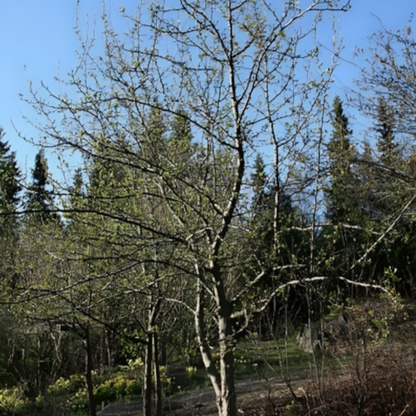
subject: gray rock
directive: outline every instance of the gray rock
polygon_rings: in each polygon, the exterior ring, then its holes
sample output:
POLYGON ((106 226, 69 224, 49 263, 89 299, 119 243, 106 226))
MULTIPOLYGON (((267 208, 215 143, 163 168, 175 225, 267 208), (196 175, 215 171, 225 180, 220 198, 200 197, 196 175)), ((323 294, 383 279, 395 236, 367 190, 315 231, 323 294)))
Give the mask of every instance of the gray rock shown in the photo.
POLYGON ((321 345, 320 332, 316 323, 311 323, 311 325, 305 324, 296 338, 299 347, 306 352, 312 353, 316 346, 321 345))
MULTIPOLYGON (((317 346, 321 348, 322 346, 322 342, 321 323, 311 323, 311 325, 305 324, 296 338, 299 348, 311 354, 317 346)), ((328 342, 330 343, 338 339, 343 338, 347 323, 343 315, 340 315, 337 319, 331 320, 323 325, 323 336, 324 342, 328 342)))

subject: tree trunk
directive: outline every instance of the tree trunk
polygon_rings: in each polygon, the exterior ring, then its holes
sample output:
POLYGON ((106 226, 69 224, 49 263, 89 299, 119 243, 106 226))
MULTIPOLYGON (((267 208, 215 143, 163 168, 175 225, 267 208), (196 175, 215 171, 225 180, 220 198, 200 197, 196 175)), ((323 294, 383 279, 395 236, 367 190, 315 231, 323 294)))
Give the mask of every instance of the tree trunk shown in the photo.
POLYGON ((154 374, 155 382, 156 404, 156 416, 162 416, 163 411, 162 392, 162 388, 160 376, 159 355, 159 347, 158 336, 156 332, 153 334, 154 338, 153 342, 154 344, 154 374))
POLYGON ((86 357, 86 375, 88 395, 89 407, 90 412, 90 416, 96 416, 96 410, 94 398, 93 393, 92 370, 92 356, 90 339, 89 328, 85 328, 85 335, 86 357))
MULTIPOLYGON (((218 340, 220 352, 220 373, 218 373, 211 355, 206 336, 204 313, 205 302, 201 283, 198 279, 197 284, 197 302, 195 314, 195 326, 201 354, 203 361, 216 396, 216 402, 219 416, 237 416, 236 399, 234 381, 234 368, 233 343, 231 327, 231 317, 232 305, 225 298, 223 293, 216 298, 222 300, 218 302, 222 305, 219 309, 218 314, 218 340)), ((222 290, 221 286, 218 290, 222 290)))
POLYGON ((143 390, 143 402, 144 416, 151 416, 152 410, 152 367, 153 337, 151 332, 149 332, 147 338, 147 346, 146 350, 144 371, 143 390))
POLYGON ((220 385, 220 377, 216 368, 214 362, 212 358, 210 349, 207 342, 204 315, 205 302, 200 280, 198 278, 197 285, 197 293, 196 302, 197 300, 195 315, 195 328, 200 350, 201 356, 209 378, 214 389, 217 398, 221 394, 220 385))
POLYGON ((219 416, 236 416, 237 412, 234 379, 234 358, 232 341, 230 316, 221 316, 219 319, 219 338, 220 360, 220 369, 221 391, 220 396, 217 396, 217 405, 219 416))
POLYGON ((105 343, 107 359, 107 365, 110 367, 114 367, 114 363, 112 359, 112 356, 110 344, 111 343, 109 337, 110 337, 108 328, 107 330, 106 328, 104 335, 105 337, 105 343))

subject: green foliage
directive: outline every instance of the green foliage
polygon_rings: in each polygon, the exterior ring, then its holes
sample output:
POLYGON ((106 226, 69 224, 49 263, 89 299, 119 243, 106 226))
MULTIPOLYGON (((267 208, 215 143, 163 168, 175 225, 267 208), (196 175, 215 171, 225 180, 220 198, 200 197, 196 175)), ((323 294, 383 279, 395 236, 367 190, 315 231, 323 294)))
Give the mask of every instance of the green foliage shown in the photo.
POLYGON ((260 209, 263 205, 266 195, 268 183, 266 170, 266 166, 260 154, 257 154, 254 164, 253 171, 250 175, 251 181, 250 185, 252 188, 254 193, 253 198, 253 205, 255 210, 260 209))
MULTIPOLYGON (((130 371, 119 371, 114 374, 105 376, 94 376, 94 382, 95 386, 93 392, 95 401, 99 406, 103 402, 108 403, 116 401, 129 401, 137 398, 141 395, 142 389, 142 383, 140 378, 131 378, 132 374, 130 371)), ((65 407, 76 413, 83 414, 88 411, 88 399, 85 376, 78 374, 72 374, 68 379, 62 378, 58 379, 53 385, 49 387, 43 400, 49 401, 53 398, 62 398, 62 402, 65 407)), ((135 365, 134 370, 139 369, 135 365)))
MULTIPOLYGON (((331 123, 333 128, 332 135, 329 145, 330 158, 332 159, 336 158, 340 156, 344 158, 348 157, 348 153, 351 149, 350 135, 352 135, 352 131, 349 127, 349 121, 347 116, 345 115, 342 102, 339 96, 335 96, 333 103, 333 107, 331 115, 331 123)), ((344 168, 348 168, 348 166, 344 166, 344 168)), ((348 159, 345 160, 348 162, 348 159)))
POLYGON ((197 367, 193 366, 187 366, 185 369, 188 377, 191 379, 196 376, 197 371, 197 367))
POLYGON ((86 414, 88 410, 88 397, 86 388, 82 388, 84 389, 79 390, 68 399, 66 403, 66 407, 70 409, 71 411, 81 415, 86 414))
POLYGON ((16 387, 12 388, 0 390, 0 416, 12 416, 17 415, 22 413, 26 410, 27 406, 27 400, 19 389, 16 387))
POLYGON ((299 403, 296 403, 293 399, 290 404, 285 405, 284 410, 283 408, 284 414, 286 416, 300 416, 304 414, 305 410, 307 411, 307 409, 299 403))
POLYGON ((26 209, 36 211, 28 214, 31 222, 45 223, 59 220, 58 214, 49 212, 53 209, 53 193, 48 189, 49 183, 49 172, 43 148, 35 155, 35 164, 32 170, 32 183, 29 187, 26 193, 26 209))
POLYGON ((349 122, 348 118, 344 113, 342 102, 340 98, 336 96, 333 103, 333 108, 331 113, 332 135, 328 144, 329 172, 331 178, 331 182, 326 191, 328 203, 327 217, 335 223, 344 221, 349 222, 354 221, 357 216, 356 208, 354 205, 354 193, 356 186, 354 175, 352 168, 352 160, 355 150, 350 140, 353 131, 349 127, 349 122))
POLYGON ((2 128, 0 126, 0 186, 2 209, 15 207, 19 201, 19 193, 21 190, 21 186, 19 182, 21 174, 17 165, 15 152, 11 152, 9 143, 3 140, 5 134, 2 128))
MULTIPOLYGON (((15 212, 20 202, 20 193, 22 189, 20 184, 21 176, 21 172, 17 165, 15 152, 10 152, 10 145, 4 141, 4 137, 5 133, 0 126, 0 212, 5 213, 11 213, 15 212)), ((16 233, 16 229, 18 222, 17 217, 13 215, 0 217, 0 237, 5 238, 16 233)), ((8 244, 11 244, 10 239, 8 244)))
POLYGON ((94 398, 97 404, 103 402, 107 403, 115 401, 131 400, 132 398, 136 398, 141 395, 142 389, 142 384, 140 381, 127 379, 122 375, 111 378, 98 386, 94 388, 94 398))
POLYGON ((48 388, 47 393, 48 394, 56 396, 65 396, 70 395, 79 391, 85 388, 86 381, 84 375, 77 374, 73 374, 67 379, 61 377, 52 385, 48 388))
POLYGON ((398 145, 395 140, 394 132, 395 124, 393 110, 389 108, 385 99, 382 95, 378 97, 377 117, 377 121, 375 130, 378 134, 377 141, 377 149, 380 154, 380 158, 383 164, 390 166, 394 163, 398 155, 397 149, 398 145))
MULTIPOLYGON (((59 380, 46 391, 49 396, 61 398, 74 411, 84 412, 88 404, 84 378, 78 375, 80 359, 70 368, 63 368, 66 336, 52 328, 59 323, 80 337, 77 351, 91 328, 95 368, 116 365, 117 360, 140 356, 153 338, 190 362, 194 349, 205 349, 205 363, 210 362, 210 344, 221 345, 211 372, 224 387, 230 378, 221 379, 214 369, 225 356, 235 354, 235 374, 249 374, 260 360, 235 353, 236 337, 263 313, 272 333, 284 319, 302 320, 308 312, 319 320, 330 301, 339 304, 347 295, 335 277, 348 277, 353 284, 384 278, 397 285, 414 266, 413 221, 401 220, 387 237, 383 236, 406 193, 386 203, 385 191, 394 189, 398 182, 391 181, 386 189, 386 174, 371 167, 376 163, 369 148, 361 155, 369 170, 358 166, 350 125, 339 96, 335 98, 330 116, 332 128, 327 147, 327 170, 322 170, 321 145, 323 134, 326 109, 320 98, 326 96, 328 77, 301 85, 298 79, 312 79, 309 71, 300 76, 295 69, 298 42, 303 42, 303 33, 286 28, 287 18, 297 21, 298 1, 287 4, 291 11, 281 22, 272 21, 257 2, 243 2, 232 7, 217 2, 183 3, 174 9, 174 21, 155 4, 145 28, 133 17, 131 46, 118 41, 117 34, 105 27, 107 56, 90 69, 90 61, 81 61, 68 84, 76 87, 79 101, 73 102, 54 94, 49 101, 34 93, 33 101, 40 114, 63 113, 59 133, 54 121, 40 128, 46 137, 57 139, 55 146, 81 151, 85 163, 75 174, 63 207, 69 212, 65 229, 53 229, 60 218, 51 213, 54 203, 44 151, 37 153, 26 200, 26 209, 34 211, 19 232, 18 254, 5 250, 11 241, 1 242, 6 264, 1 270, 7 297, 19 300, 13 310, 27 321, 36 320, 48 327, 50 338, 46 342, 38 331, 39 351, 25 348, 12 364, 36 377, 26 377, 23 371, 13 374, 32 389, 44 390, 47 370, 51 372, 50 380, 59 380), (251 172, 247 170, 253 154, 266 142, 274 142, 275 159, 270 169, 258 153, 251 172), (137 34, 144 30, 154 35, 154 44, 138 47, 137 34), (176 54, 164 53, 160 38, 169 45, 169 36, 176 54), (183 14, 187 19, 184 27, 171 25, 183 14), (192 49, 199 49, 202 58, 195 65, 192 49), (47 359, 45 350, 57 356, 53 367, 47 359), (88 68, 86 80, 80 80, 77 74, 88 68), (223 39, 224 27, 236 32, 223 39), (324 192, 327 207, 318 204, 324 192), (327 172, 327 188, 320 185, 327 172), (306 292, 309 300, 298 307, 306 292), (396 265, 402 266, 401 274, 393 270, 396 265)), ((94 396, 97 402, 128 399, 140 393, 142 360, 136 360, 107 378, 95 376, 94 396)), ((0 185, 3 201, 9 210, 18 205, 18 170, 7 143, 0 142, 0 185)), ((385 170, 396 154, 393 133, 396 121, 385 102, 380 101, 378 116, 379 150, 385 170)), ((287 367, 305 366, 305 357, 294 345, 294 339, 279 340, 268 349, 276 364, 281 358, 279 352, 285 346, 287 367)), ((385 338, 388 319, 370 309, 366 316, 373 326, 375 342, 385 338)), ((185 367, 185 377, 191 385, 199 375, 194 363, 185 367)), ((163 387, 171 393, 173 383, 161 365, 163 387)), ((313 60, 318 50, 313 48, 304 55, 313 60)), ((319 0, 311 11, 321 10, 319 0)))

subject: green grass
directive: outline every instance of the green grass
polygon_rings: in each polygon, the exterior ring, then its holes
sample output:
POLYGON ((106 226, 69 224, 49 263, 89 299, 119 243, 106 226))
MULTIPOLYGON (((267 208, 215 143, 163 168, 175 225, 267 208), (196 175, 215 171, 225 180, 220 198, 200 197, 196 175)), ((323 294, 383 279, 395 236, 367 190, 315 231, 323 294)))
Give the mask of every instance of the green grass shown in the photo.
MULTIPOLYGON (((296 336, 292 336, 288 340, 286 347, 282 341, 279 345, 274 341, 257 341, 253 339, 245 339, 238 344, 234 351, 234 366, 236 382, 262 380, 281 377, 281 360, 283 360, 283 369, 286 375, 292 378, 314 367, 313 355, 302 350, 297 345, 296 336), (279 356, 278 345, 281 351, 279 356)), ((188 392, 207 388, 211 386, 201 360, 195 360, 192 366, 188 364, 183 360, 179 359, 169 365, 163 375, 163 384, 165 395, 177 397, 188 392)), ((104 402, 138 399, 141 393, 141 385, 137 377, 142 369, 137 370, 134 378, 129 368, 121 368, 114 372, 101 376, 94 376, 95 387, 94 391, 98 403, 104 402)), ((68 380, 60 379, 51 387, 45 400, 49 400, 49 395, 60 402, 63 407, 67 407, 76 412, 82 413, 87 411, 88 404, 84 377, 80 375, 73 375, 68 380)), ((326 352, 324 364, 328 368, 336 368, 344 364, 346 360, 341 361, 326 352)), ((319 367, 322 365, 322 353, 318 348, 314 354, 319 367)), ((213 357, 219 368, 218 353, 214 348, 213 357)))
MULTIPOLYGON (((286 376, 295 376, 300 373, 315 368, 314 355, 306 352, 299 348, 296 341, 296 335, 292 335, 288 340, 286 348, 283 341, 278 344, 274 341, 259 341, 247 339, 241 341, 234 350, 234 373, 236 382, 251 380, 262 380, 274 377, 281 377, 281 361, 286 376), (278 345, 280 349, 280 358, 279 354, 278 345)), ((202 360, 196 360, 193 368, 188 366, 180 359, 168 366, 168 377, 171 381, 169 395, 176 395, 186 391, 202 389, 210 386, 202 360)), ((317 348, 315 352, 316 365, 321 368, 323 364, 327 368, 339 368, 349 363, 351 358, 339 359, 326 350, 325 355, 317 348)), ((218 352, 214 348, 212 355, 219 369, 218 352)))
POLYGON ((309 368, 310 366, 312 355, 305 352, 296 345, 295 336, 289 340, 286 350, 284 345, 279 345, 280 351, 280 357, 279 353, 276 342, 272 341, 253 342, 245 341, 239 344, 235 352, 235 370, 237 379, 242 376, 253 374, 253 368, 259 377, 269 377, 280 373, 280 367, 281 357, 284 369, 287 371, 294 372, 309 368), (242 371, 241 367, 247 368, 247 372, 242 371), (252 364, 250 369, 246 363, 252 364))
POLYGON ((275 341, 263 341, 259 342, 246 340, 240 343, 235 350, 235 374, 237 379, 245 378, 256 375, 260 378, 264 377, 281 376, 281 364, 286 374, 293 375, 301 371, 313 368, 317 365, 320 369, 323 366, 330 368, 339 368, 349 363, 351 359, 348 357, 342 358, 336 357, 329 351, 323 352, 317 347, 314 354, 308 353, 299 348, 296 341, 296 336, 294 335, 288 339, 287 345, 282 341, 278 343, 275 341))

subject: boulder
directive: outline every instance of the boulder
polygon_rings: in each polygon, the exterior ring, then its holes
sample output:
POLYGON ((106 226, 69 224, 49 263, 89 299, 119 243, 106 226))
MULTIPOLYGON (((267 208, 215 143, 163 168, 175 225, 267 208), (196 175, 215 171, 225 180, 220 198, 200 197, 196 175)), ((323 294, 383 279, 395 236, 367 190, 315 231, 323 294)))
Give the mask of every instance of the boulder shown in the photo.
MULTIPOLYGON (((322 347, 322 342, 321 323, 312 323, 309 325, 305 324, 296 338, 299 348, 311 354, 317 346, 322 347)), ((345 338, 346 328, 347 322, 343 315, 341 315, 337 318, 326 322, 323 326, 323 332, 324 344, 328 343, 330 345, 334 344, 345 338)))
POLYGON ((321 344, 320 332, 318 327, 316 323, 311 323, 311 325, 305 324, 296 338, 298 346, 303 350, 308 353, 312 353, 316 346, 321 344))

